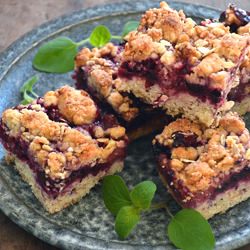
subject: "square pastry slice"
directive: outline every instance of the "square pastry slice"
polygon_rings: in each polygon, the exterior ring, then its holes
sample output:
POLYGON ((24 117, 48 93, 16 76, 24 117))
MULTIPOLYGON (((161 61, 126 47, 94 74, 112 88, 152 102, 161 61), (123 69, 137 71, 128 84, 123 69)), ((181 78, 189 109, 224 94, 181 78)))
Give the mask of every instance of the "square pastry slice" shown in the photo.
POLYGON ((143 135, 149 134, 157 129, 162 128, 170 118, 160 109, 153 108, 152 106, 141 101, 132 94, 118 90, 116 86, 120 86, 121 81, 117 75, 118 68, 121 62, 121 54, 124 49, 124 45, 117 46, 111 43, 109 43, 100 48, 93 48, 91 51, 87 48, 82 49, 75 58, 75 75, 72 77, 76 80, 75 84, 78 89, 86 90, 103 109, 115 114, 121 124, 126 127, 129 138, 134 139, 143 135))
MULTIPOLYGON (((238 114, 243 115, 250 110, 250 45, 245 59, 241 65, 239 75, 239 85, 231 90, 228 96, 228 99, 234 101, 235 103, 233 110, 237 112, 238 114)), ((250 35, 250 12, 237 8, 233 5, 230 5, 226 11, 221 14, 220 21, 224 22, 228 26, 230 27, 230 31, 242 35, 246 34, 250 35)))
POLYGON ((231 207, 245 200, 250 197, 250 146, 249 133, 243 121, 236 113, 228 113, 222 117, 218 124, 213 127, 208 128, 185 119, 178 119, 165 127, 163 132, 155 137, 153 142, 153 146, 158 165, 158 172, 164 184, 175 199, 182 207, 197 210, 207 219, 218 213, 222 213, 231 207))
POLYGON ((190 18, 186 18, 182 10, 178 12, 169 7, 165 2, 161 2, 160 9, 152 9, 146 12, 142 17, 137 31, 132 32, 126 37, 127 41, 122 56, 122 61, 118 71, 118 76, 121 80, 121 84, 117 88, 121 91, 132 93, 146 103, 165 109, 167 113, 174 116, 180 114, 184 117, 193 120, 198 120, 208 126, 212 124, 214 118, 219 111, 229 109, 231 104, 227 102, 227 95, 234 85, 236 74, 246 55, 249 42, 249 37, 230 33, 229 28, 220 23, 207 23, 204 25, 198 25, 190 18))
POLYGON ((125 134, 125 128, 117 124, 113 115, 105 114, 100 113, 98 108, 92 99, 82 90, 76 90, 68 86, 65 86, 55 91, 51 91, 45 94, 44 98, 40 98, 27 105, 20 105, 14 108, 5 110, 2 115, 0 130, 0 139, 6 151, 6 156, 7 162, 12 161, 24 180, 31 186, 33 192, 48 212, 52 213, 57 212, 69 205, 75 203, 84 196, 105 176, 122 170, 125 157, 128 140, 125 134))

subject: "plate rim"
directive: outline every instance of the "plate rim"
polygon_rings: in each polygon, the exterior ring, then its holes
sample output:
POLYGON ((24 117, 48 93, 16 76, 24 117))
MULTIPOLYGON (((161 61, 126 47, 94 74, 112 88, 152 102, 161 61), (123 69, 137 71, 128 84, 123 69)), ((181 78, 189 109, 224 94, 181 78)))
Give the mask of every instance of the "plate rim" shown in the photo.
MULTIPOLYGON (((117 16, 132 13, 140 13, 152 7, 157 7, 162 0, 151 1, 149 0, 142 0, 138 1, 132 0, 133 1, 119 3, 119 9, 125 8, 125 11, 113 12, 117 4, 117 3, 106 4, 82 9, 81 10, 66 14, 47 22, 28 32, 15 41, 0 53, 0 84, 7 75, 12 66, 17 62, 31 49, 37 46, 50 37, 58 33, 63 29, 68 29, 73 26, 85 22, 111 15, 117 16), (20 44, 25 43, 30 36, 32 38, 24 45, 25 51, 21 45, 19 50, 16 50, 20 44), (52 32, 47 31, 47 27, 52 27, 52 32), (145 4, 143 8, 139 7, 141 3, 145 4), (66 21, 67 25, 66 26, 62 20, 66 21), (89 16, 86 18, 82 19, 82 17, 89 16), (96 15, 97 12, 101 15, 96 15)), ((74 247, 74 249, 102 249, 162 249, 168 247, 175 249, 172 244, 152 246, 148 245, 128 244, 126 242, 112 241, 108 242, 102 239, 95 238, 90 236, 84 236, 67 228, 57 225, 60 235, 59 240, 55 241, 52 238, 50 233, 38 232, 34 226, 26 222, 25 218, 22 218, 18 215, 13 207, 22 205, 33 214, 41 216, 47 225, 53 224, 53 228, 56 224, 51 222, 44 216, 25 204, 25 202, 19 199, 17 195, 12 190, 0 174, 0 188, 5 191, 0 197, 0 210, 15 223, 25 230, 42 240, 52 245, 66 249, 74 247), (12 200, 12 206, 7 206, 10 204, 3 204, 4 200, 2 196, 9 196, 9 199, 12 200)), ((216 244, 216 249, 229 249, 228 244, 230 245, 231 249, 242 246, 250 242, 250 235, 246 234, 240 234, 247 229, 250 231, 250 222, 244 226, 239 228, 237 232, 231 231, 229 233, 235 233, 234 241, 228 239, 227 235, 220 235, 220 238, 227 242, 225 242, 216 244)), ((198 14, 200 9, 210 10, 218 15, 221 11, 221 10, 208 6, 204 5, 173 1, 167 1, 170 6, 178 6, 184 9, 184 13, 188 13, 188 9, 192 9, 192 13, 194 9, 198 14)), ((193 15, 198 17, 199 15, 193 14, 193 15)))

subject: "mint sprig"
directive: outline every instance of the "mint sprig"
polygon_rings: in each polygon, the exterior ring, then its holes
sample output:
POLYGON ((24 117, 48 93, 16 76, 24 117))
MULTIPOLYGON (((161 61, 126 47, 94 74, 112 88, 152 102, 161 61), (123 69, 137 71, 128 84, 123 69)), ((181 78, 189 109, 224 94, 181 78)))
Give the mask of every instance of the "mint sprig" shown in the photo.
POLYGON ((137 29, 139 25, 139 22, 135 21, 130 21, 126 23, 124 27, 123 33, 123 37, 124 37, 129 33, 134 30, 138 30, 137 29))
POLYGON ((93 46, 97 47, 101 47, 103 46, 110 41, 111 37, 111 35, 107 27, 102 25, 101 26, 97 26, 93 31, 90 36, 89 41, 93 46))
POLYGON ((140 208, 138 208, 133 205, 129 206, 125 206, 120 209, 117 215, 115 223, 115 230, 117 234, 121 237, 125 239, 133 229, 139 220, 140 218, 140 208))
POLYGON ((121 177, 116 175, 109 175, 111 176, 106 176, 103 181, 102 188, 103 199, 106 206, 109 211, 115 216, 116 216, 121 208, 125 206, 129 206, 133 204, 132 203, 128 189, 125 183, 121 177))
POLYGON ((102 188, 103 199, 106 206, 111 213, 116 216, 115 226, 115 230, 117 234, 121 237, 125 239, 135 226, 140 218, 140 211, 148 209, 151 203, 153 197, 156 190, 156 185, 151 181, 145 181, 141 183, 134 188, 130 194, 126 185, 122 178, 116 175, 112 175, 104 177, 102 188))
POLYGON ((33 86, 37 80, 37 75, 34 76, 27 81, 23 86, 21 90, 21 92, 23 95, 24 100, 20 103, 23 104, 27 104, 31 102, 34 98, 38 98, 38 95, 34 92, 32 88, 33 88, 33 86), (29 92, 30 94, 27 93, 29 92), (31 94, 32 96, 29 95, 31 94))
POLYGON ((151 181, 144 181, 139 184, 129 193, 128 189, 122 178, 116 175, 105 176, 102 187, 102 190, 104 202, 109 211, 116 217, 115 224, 115 232, 121 237, 125 239, 137 224, 140 218, 140 213, 143 209, 145 211, 150 209, 153 210, 163 208, 165 208, 172 219, 168 226, 168 234, 169 238, 175 246, 184 250, 212 250, 215 246, 215 239, 211 227, 205 218, 197 211, 189 209, 183 209, 174 216, 167 207, 167 202, 163 202, 158 204, 150 204, 153 198, 156 190, 156 185, 151 181))
POLYGON ((33 63, 33 66, 40 71, 58 73, 62 73, 67 72, 73 70, 74 66, 74 59, 77 53, 77 47, 79 46, 70 39, 66 37, 60 37, 50 41, 44 45, 40 48, 35 56, 33 63))
POLYGON ((183 209, 174 216, 173 216, 171 221, 168 226, 168 236, 175 246, 184 250, 210 250, 214 249, 215 245, 215 239, 211 227, 205 218, 198 212, 194 210, 187 209, 183 209))
POLYGON ((131 191, 130 196, 132 201, 134 205, 142 209, 143 210, 148 210, 150 206, 156 190, 156 185, 151 181, 144 181, 139 184, 131 191))
POLYGON ((102 47, 112 39, 122 39, 127 33, 138 28, 138 22, 128 22, 124 27, 123 36, 117 36, 111 35, 107 27, 103 25, 96 27, 92 32, 89 38, 87 38, 77 43, 72 41, 69 37, 59 37, 48 42, 40 47, 33 61, 34 68, 40 71, 54 73, 64 73, 70 71, 74 69, 74 59, 77 54, 77 48, 82 45, 88 42, 92 45, 96 47, 102 47))

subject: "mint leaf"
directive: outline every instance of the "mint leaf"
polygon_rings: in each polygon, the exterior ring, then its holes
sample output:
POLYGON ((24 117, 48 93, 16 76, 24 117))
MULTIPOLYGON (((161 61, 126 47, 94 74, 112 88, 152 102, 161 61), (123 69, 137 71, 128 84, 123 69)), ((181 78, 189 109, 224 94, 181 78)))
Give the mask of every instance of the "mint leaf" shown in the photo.
POLYGON ((183 209, 174 216, 168 226, 168 236, 175 246, 184 250, 210 250, 214 249, 215 245, 215 239, 210 226, 206 219, 198 212, 194 210, 183 209))
POLYGON ((132 191, 130 196, 133 203, 138 207, 144 210, 147 210, 150 206, 152 200, 154 196, 156 189, 156 185, 151 181, 144 181, 137 185, 132 191))
POLYGON ((73 70, 74 66, 74 59, 77 53, 77 47, 79 46, 70 39, 66 37, 60 37, 55 39, 54 39, 45 44, 41 47, 39 49, 35 57, 33 62, 33 66, 38 70, 47 72, 58 73, 62 73, 67 72, 73 70))
POLYGON ((107 27, 102 25, 101 26, 97 26, 93 31, 90 36, 89 41, 93 46, 97 47, 101 47, 103 46, 110 41, 111 37, 111 35, 107 27))
POLYGON ((104 177, 104 178, 102 186, 102 193, 104 202, 108 210, 115 216, 117 215, 119 211, 122 207, 132 205, 128 189, 125 183, 121 177, 116 175, 111 175, 104 177))
POLYGON ((35 83, 37 80, 37 75, 34 76, 27 81, 23 86, 21 90, 21 93, 25 93, 25 91, 29 91, 30 92, 37 98, 38 98, 38 95, 34 92, 32 88, 35 83))
POLYGON ((121 237, 125 239, 135 226, 139 220, 140 218, 140 216, 139 209, 133 206, 123 206, 119 211, 116 218, 115 225, 115 230, 117 234, 121 237))
POLYGON ((38 98, 38 95, 34 92, 32 88, 35 83, 37 80, 37 75, 34 76, 27 81, 23 86, 21 90, 21 93, 23 93, 24 100, 20 103, 23 104, 27 104, 31 102, 34 98, 33 99, 30 95, 29 96, 27 92, 29 91, 35 98, 38 98))
POLYGON ((127 22, 124 27, 123 33, 123 37, 125 36, 130 32, 134 30, 138 30, 137 29, 139 25, 139 22, 135 21, 129 21, 131 22, 127 22))
POLYGON ((23 96, 24 96, 24 100, 20 103, 23 104, 24 104, 24 105, 29 103, 35 98, 33 98, 27 94, 26 90, 25 89, 23 96))

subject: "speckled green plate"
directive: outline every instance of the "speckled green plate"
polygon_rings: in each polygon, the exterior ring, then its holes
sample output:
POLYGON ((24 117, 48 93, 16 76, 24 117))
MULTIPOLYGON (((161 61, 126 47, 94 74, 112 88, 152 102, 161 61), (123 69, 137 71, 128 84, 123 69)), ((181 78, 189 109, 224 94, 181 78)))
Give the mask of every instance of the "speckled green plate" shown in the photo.
MULTIPOLYGON (((0 151, 0 209, 16 223, 39 238, 53 245, 66 249, 175 249, 167 237, 167 226, 170 219, 164 210, 145 212, 132 234, 125 240, 120 239, 114 231, 114 218, 105 208, 101 195, 101 186, 97 185, 86 197, 76 204, 65 209, 57 214, 51 215, 46 212, 32 193, 29 187, 11 166, 6 165, 3 148, 1 146, 0 151)), ((10 46, 7 50, 0 55, 0 112, 7 108, 17 105, 21 100, 20 89, 24 82, 35 74, 39 75, 35 90, 41 95, 48 91, 66 84, 73 85, 72 73, 62 74, 48 74, 35 71, 32 67, 32 61, 37 50, 41 45, 49 40, 59 36, 67 36, 75 41, 79 41, 87 37, 96 26, 102 24, 108 26, 112 33, 118 35, 122 33, 123 25, 130 20, 139 20, 141 14, 144 10, 154 7, 158 7, 160 1, 153 1, 148 0, 134 2, 106 5, 83 10, 60 18, 46 24, 30 32, 10 46)), ((231 249, 239 247, 250 242, 250 199, 231 209, 225 214, 216 216, 209 221, 216 237, 217 249, 231 249)), ((154 202, 159 202, 167 199, 169 195, 158 178, 151 150, 151 137, 146 137, 132 143, 129 148, 124 170, 121 174, 130 188, 142 180, 152 180, 156 183, 158 188, 154 202)), ((203 18, 217 18, 220 11, 207 7, 168 1, 174 9, 184 9, 184 12, 199 20, 203 18)), ((170 208, 174 214, 181 208, 174 201, 170 201, 170 208)))

